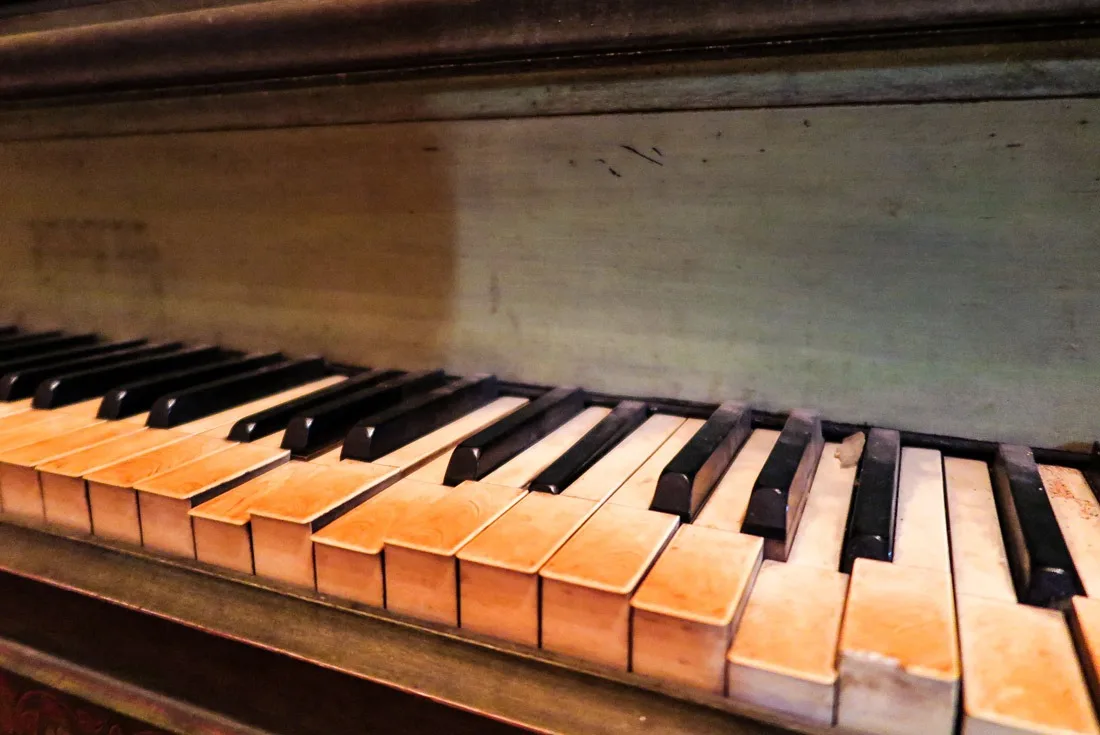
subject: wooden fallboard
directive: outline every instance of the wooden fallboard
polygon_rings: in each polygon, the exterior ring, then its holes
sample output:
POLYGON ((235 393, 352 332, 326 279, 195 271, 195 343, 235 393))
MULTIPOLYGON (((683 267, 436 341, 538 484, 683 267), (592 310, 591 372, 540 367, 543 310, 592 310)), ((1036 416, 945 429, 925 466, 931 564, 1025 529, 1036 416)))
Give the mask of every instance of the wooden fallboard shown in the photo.
MULTIPOLYGON (((307 590, 282 588, 259 579, 226 573, 193 563, 171 561, 92 540, 54 535, 5 522, 0 525, 0 571, 172 620, 221 637, 227 637, 534 730, 555 732, 680 733, 699 735, 776 735, 782 731, 772 714, 752 713, 763 722, 740 718, 725 700, 686 690, 674 690, 634 675, 609 673, 580 663, 490 640, 457 636, 449 629, 402 618, 380 610, 354 609, 335 604, 307 590)), ((800 726, 796 731, 815 733, 800 726)))

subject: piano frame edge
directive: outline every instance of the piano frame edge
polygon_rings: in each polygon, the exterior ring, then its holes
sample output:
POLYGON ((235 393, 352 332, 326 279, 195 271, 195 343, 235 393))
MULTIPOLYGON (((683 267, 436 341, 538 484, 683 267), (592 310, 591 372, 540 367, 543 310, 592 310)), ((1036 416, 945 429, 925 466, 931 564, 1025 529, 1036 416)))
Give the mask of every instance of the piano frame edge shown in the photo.
MULTIPOLYGON (((737 706, 724 699, 642 678, 587 666, 582 662, 466 635, 378 610, 353 607, 313 593, 214 569, 198 563, 166 559, 87 537, 31 528, 6 520, 0 524, 0 571, 186 626, 204 633, 244 643, 497 720, 542 732, 679 733, 765 735, 787 730, 814 735, 831 732, 737 706), (203 604, 208 599, 222 600, 218 607, 203 604), (510 687, 515 696, 500 696, 510 687), (322 629, 326 635, 307 634, 322 629)), ((145 710, 135 710, 132 687, 94 687, 73 694, 139 719, 151 717, 145 710)), ((0 667, 7 665, 10 646, 0 639, 0 667)))
POLYGON ((833 105, 872 105, 1086 97, 1100 94, 1100 36, 1052 40, 1016 39, 992 43, 977 39, 954 44, 897 49, 821 48, 702 59, 675 58, 589 68, 532 69, 488 64, 474 69, 447 69, 425 77, 378 71, 76 95, 67 98, 0 103, 0 142, 301 127, 602 114, 833 105))
POLYGON ((57 691, 124 715, 137 721, 173 732, 218 732, 227 735, 268 735, 268 731, 259 729, 233 721, 215 713, 166 696, 4 638, 0 638, 0 669, 47 686, 57 691))

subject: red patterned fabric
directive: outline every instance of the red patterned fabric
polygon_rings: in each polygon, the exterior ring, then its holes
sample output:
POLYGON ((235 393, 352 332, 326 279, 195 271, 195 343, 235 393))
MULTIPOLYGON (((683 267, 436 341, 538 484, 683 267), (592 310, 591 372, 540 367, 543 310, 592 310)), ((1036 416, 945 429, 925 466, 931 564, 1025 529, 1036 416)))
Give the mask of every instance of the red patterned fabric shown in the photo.
POLYGON ((7 672, 0 671, 0 735, 168 735, 163 732, 131 719, 7 672))

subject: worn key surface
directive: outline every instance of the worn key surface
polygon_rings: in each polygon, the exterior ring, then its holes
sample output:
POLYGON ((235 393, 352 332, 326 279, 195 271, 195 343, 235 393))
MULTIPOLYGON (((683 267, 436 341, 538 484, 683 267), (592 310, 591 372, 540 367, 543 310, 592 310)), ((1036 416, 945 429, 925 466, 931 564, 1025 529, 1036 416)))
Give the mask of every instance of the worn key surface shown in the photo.
POLYGON ((963 678, 961 730, 967 734, 1042 733, 1096 733, 1097 727, 1077 656, 1062 615, 1056 612, 1018 603, 1002 538, 990 478, 990 468, 985 462, 946 457, 944 467, 950 523, 949 527, 963 678))
POLYGON ((763 557, 763 541, 758 537, 684 524, 677 531, 631 599, 633 611, 631 643, 632 670, 637 673, 700 688, 722 696, 726 690, 726 656, 736 626, 763 557))
POLYGON ((484 477, 482 482, 512 487, 525 487, 541 472, 573 446, 611 412, 609 408, 593 406, 585 409, 556 429, 484 477))
POLYGON ((187 435, 166 430, 143 429, 40 464, 36 468, 42 488, 44 510, 47 523, 83 533, 93 533, 91 510, 84 476, 105 468, 125 458, 132 457, 185 438, 187 435))
POLYGON ((900 456, 900 435, 897 431, 874 428, 869 431, 863 454, 858 483, 853 496, 851 513, 840 570, 850 572, 855 559, 862 558, 890 561, 893 556, 900 456))
POLYGON ((281 471, 290 475, 277 489, 266 492, 251 505, 250 510, 253 561, 256 574, 283 582, 313 588, 316 582, 312 535, 328 524, 366 502, 374 495, 400 479, 401 471, 393 468, 358 462, 341 463, 337 465, 295 462, 281 471))
MULTIPOLYGON (((91 446, 82 447, 65 458, 39 463, 35 468, 42 491, 42 500, 47 520, 52 524, 87 533, 93 532, 92 492, 82 477, 129 458, 182 439, 191 434, 211 431, 220 438, 241 412, 249 413, 268 405, 297 397, 303 391, 317 390, 341 379, 339 375, 318 381, 177 427, 172 430, 143 428, 144 414, 108 423, 142 429, 134 433, 118 429, 127 436, 91 446)), ((140 543, 140 532, 136 527, 136 499, 131 489, 101 485, 94 490, 100 506, 101 530, 106 537, 114 537, 113 522, 123 517, 124 529, 115 529, 130 543, 140 543), (133 512, 123 509, 134 508, 133 512)), ((75 405, 57 410, 68 412, 84 404, 75 405)), ((94 404, 87 415, 96 413, 94 404)))
POLYGON ((716 528, 740 533, 745 514, 755 481, 778 440, 779 431, 756 429, 748 438, 696 518, 694 525, 716 528))
POLYGON ((960 668, 953 589, 948 554, 946 509, 941 454, 930 449, 905 448, 902 452, 899 479, 899 504, 893 564, 859 557, 853 565, 838 651, 839 686, 837 712, 837 726, 861 732, 932 734, 953 732, 959 689, 960 668))
POLYGON ((0 495, 5 514, 15 516, 27 521, 39 523, 46 521, 43 490, 35 467, 40 464, 61 458, 87 447, 95 446, 109 440, 142 431, 143 426, 122 422, 98 422, 80 429, 32 444, 5 451, 0 451, 0 495))
POLYGON ((529 493, 463 547, 457 555, 462 628, 472 632, 525 644, 534 647, 539 646, 539 571, 553 555, 581 526, 599 506, 597 501, 565 496, 555 497, 546 493, 529 493))
POLYGON ((1084 592, 1091 597, 1100 597, 1100 505, 1081 471, 1071 468, 1046 465, 1040 465, 1039 473, 1059 527, 1068 548, 1084 592))
POLYGON ((765 538, 765 557, 781 561, 786 560, 799 525, 807 496, 823 446, 820 419, 816 414, 806 411, 793 411, 789 417, 772 452, 754 485, 741 531, 765 538))
POLYGON ((385 537, 393 525, 450 492, 451 488, 441 484, 421 482, 407 478, 398 481, 312 535, 317 588, 320 593, 377 607, 385 607, 385 588, 382 558, 385 537))
POLYGON ((457 627, 460 619, 456 554, 459 550, 523 497, 526 491, 518 488, 469 481, 463 483, 433 502, 391 525, 385 540, 385 570, 386 604, 387 610, 457 627))
POLYGON ((454 486, 466 480, 481 480, 509 460, 562 425, 583 409, 584 393, 580 388, 560 387, 549 391, 506 417, 462 441, 452 452, 445 473, 444 484, 454 486))
POLYGON ((662 471, 650 506, 652 510, 679 515, 683 523, 691 523, 736 453, 750 433, 751 410, 742 403, 728 402, 720 406, 662 471))
POLYGON ((165 472, 133 483, 137 496, 143 546, 159 552, 191 558, 195 558, 195 543, 190 514, 192 508, 288 461, 290 456, 287 450, 235 443, 225 450, 192 461, 165 472))
POLYGON ((636 430, 648 418, 648 409, 645 403, 638 401, 623 401, 563 454, 531 481, 529 489, 533 491, 559 494, 588 470, 617 445, 636 430))
POLYGON ((994 468, 994 487, 998 510, 1005 536, 1006 548, 1019 601, 1029 604, 1054 607, 1064 606, 1072 596, 1082 591, 1073 561, 1060 529, 1031 450, 1020 446, 1000 445, 994 468))
POLYGON ((854 463, 846 466, 838 456, 839 444, 826 444, 812 485, 798 532, 786 564, 768 560, 760 569, 728 655, 728 697, 737 701, 813 725, 826 726, 833 725, 837 686, 836 654, 848 585, 848 575, 837 572, 856 471, 854 463))
POLYGON ((673 434, 608 498, 607 503, 641 509, 650 509, 659 478, 667 465, 682 449, 700 429, 705 423, 703 419, 685 419, 673 434))
MULTIPOLYGON (((1100 696, 1100 603, 1097 599, 1078 596, 1073 598, 1069 614, 1070 627, 1081 661, 1081 668, 1088 686, 1091 691, 1094 703, 1100 696)), ((1079 704, 1079 699, 1075 698, 1063 708, 1069 713, 1078 714, 1084 710, 1089 715, 1095 714, 1079 704)), ((1088 732, 1100 731, 1094 716, 1086 721, 1093 727, 1088 732)), ((1080 720, 1086 719, 1082 712, 1080 720)))
POLYGON ((528 403, 527 399, 516 397, 502 397, 468 414, 377 459, 373 463, 412 471, 411 478, 441 484, 454 446, 484 428, 514 412, 528 403))
POLYGON ((684 423, 684 418, 662 414, 657 414, 648 418, 645 422, 566 488, 561 495, 602 502, 619 489, 684 423))
POLYGON ((944 473, 950 522, 949 526, 954 584, 956 594, 980 597, 1012 603, 1017 602, 1001 532, 991 481, 989 465, 982 461, 948 457, 944 459, 944 473))
POLYGON ((656 415, 649 418, 569 485, 561 495, 555 497, 548 493, 532 493, 512 507, 459 552, 460 602, 462 606, 462 627, 471 631, 535 646, 539 645, 539 570, 567 542, 586 519, 619 487, 634 474, 683 422, 682 418, 666 415, 656 415))
POLYGON ((584 659, 625 671, 630 668, 630 597, 679 525, 678 517, 653 511, 608 503, 601 507, 554 555, 539 573, 542 578, 542 647, 547 650, 584 659))

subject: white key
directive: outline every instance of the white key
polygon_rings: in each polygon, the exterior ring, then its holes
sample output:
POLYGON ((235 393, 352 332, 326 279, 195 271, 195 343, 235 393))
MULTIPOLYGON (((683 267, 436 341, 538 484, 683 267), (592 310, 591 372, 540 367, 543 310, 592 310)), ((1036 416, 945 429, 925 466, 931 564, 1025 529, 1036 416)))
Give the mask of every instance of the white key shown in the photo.
POLYGON ((953 730, 959 687, 959 659, 954 602, 948 550, 941 454, 933 450, 906 448, 902 450, 893 564, 859 558, 853 566, 838 652, 839 680, 837 726, 859 732, 905 735, 950 734, 953 730))

